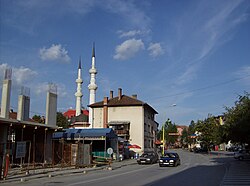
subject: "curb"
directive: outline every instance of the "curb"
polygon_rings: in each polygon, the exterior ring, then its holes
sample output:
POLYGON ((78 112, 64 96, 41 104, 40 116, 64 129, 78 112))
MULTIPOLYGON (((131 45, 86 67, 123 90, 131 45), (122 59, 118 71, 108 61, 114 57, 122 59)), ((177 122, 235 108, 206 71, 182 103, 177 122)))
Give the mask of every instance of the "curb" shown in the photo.
POLYGON ((126 162, 126 159, 125 162, 116 162, 112 165, 111 163, 111 168, 106 166, 106 165, 98 167, 92 168, 79 168, 81 169, 68 168, 57 170, 43 170, 43 171, 38 173, 28 174, 23 173, 14 175, 4 180, 0 180, 0 184, 3 183, 19 182, 23 182, 36 179, 43 178, 47 177, 50 178, 63 175, 80 174, 80 173, 85 174, 89 172, 101 170, 113 170, 126 166, 136 164, 138 163, 136 161, 132 161, 126 162))

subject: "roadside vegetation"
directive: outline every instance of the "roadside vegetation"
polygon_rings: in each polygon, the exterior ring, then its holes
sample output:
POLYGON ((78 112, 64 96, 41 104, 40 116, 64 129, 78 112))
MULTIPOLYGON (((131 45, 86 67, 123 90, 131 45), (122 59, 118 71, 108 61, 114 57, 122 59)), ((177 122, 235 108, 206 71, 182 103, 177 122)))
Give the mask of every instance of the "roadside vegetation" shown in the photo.
MULTIPOLYGON (((233 107, 225 107, 225 112, 220 116, 214 116, 208 113, 208 117, 203 120, 199 120, 195 122, 191 121, 187 131, 185 128, 182 133, 181 142, 183 146, 194 143, 194 138, 193 140, 192 135, 197 135, 197 140, 202 142, 205 146, 210 147, 213 145, 218 145, 224 143, 228 143, 230 140, 232 143, 243 144, 250 144, 250 102, 249 93, 245 92, 244 95, 239 95, 237 100, 235 102, 233 107)), ((168 132, 175 132, 176 130, 175 124, 168 124, 168 121, 167 121, 164 128, 166 136, 166 142, 172 143, 171 138, 171 136, 168 136, 168 132)), ((162 128, 159 132, 158 139, 162 139, 162 128)))

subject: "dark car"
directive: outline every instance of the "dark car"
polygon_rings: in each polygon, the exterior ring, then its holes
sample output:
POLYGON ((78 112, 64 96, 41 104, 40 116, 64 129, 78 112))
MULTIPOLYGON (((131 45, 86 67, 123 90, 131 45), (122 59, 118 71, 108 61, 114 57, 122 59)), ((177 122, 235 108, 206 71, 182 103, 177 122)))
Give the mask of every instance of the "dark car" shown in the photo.
POLYGON ((174 152, 165 152, 163 157, 162 155, 159 160, 159 165, 160 167, 165 166, 175 166, 180 165, 180 158, 178 154, 174 152))
POLYGON ((250 159, 250 150, 246 149, 248 150, 243 149, 245 150, 242 149, 240 150, 239 151, 234 153, 234 158, 239 160, 250 159))
POLYGON ((152 164, 157 162, 159 157, 158 158, 158 154, 157 153, 152 151, 153 152, 145 152, 137 159, 137 163, 140 164, 152 164))
POLYGON ((195 153, 208 153, 208 148, 204 147, 200 148, 194 148, 193 151, 195 153))

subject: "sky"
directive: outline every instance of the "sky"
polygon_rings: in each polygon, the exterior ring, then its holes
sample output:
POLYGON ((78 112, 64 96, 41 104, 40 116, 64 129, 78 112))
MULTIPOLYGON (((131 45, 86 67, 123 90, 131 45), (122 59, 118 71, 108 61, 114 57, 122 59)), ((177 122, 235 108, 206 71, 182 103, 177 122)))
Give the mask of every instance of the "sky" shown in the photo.
POLYGON ((130 96, 137 93, 138 99, 150 105, 158 112, 156 119, 160 126, 169 118, 177 125, 189 125, 191 121, 204 120, 209 114, 220 115, 226 112, 225 107, 232 107, 238 96, 250 91, 250 0, 190 0, 186 1, 166 0, 101 0, 21 0, 0 0, 0 80, 3 80, 5 68, 12 68, 11 108, 17 111, 17 100, 22 86, 30 88, 30 115, 45 115, 46 105, 46 93, 49 83, 56 84, 58 93, 57 108, 59 112, 63 112, 70 108, 75 108, 75 101, 76 83, 78 63, 81 57, 82 63, 83 93, 82 104, 86 109, 89 101, 89 93, 88 86, 90 79, 89 70, 91 66, 92 45, 95 41, 96 68, 98 72, 96 78, 96 83, 98 87, 96 94, 96 101, 102 101, 104 96, 109 96, 110 89, 114 91, 114 96, 118 95, 118 88, 122 88, 123 94, 130 96))

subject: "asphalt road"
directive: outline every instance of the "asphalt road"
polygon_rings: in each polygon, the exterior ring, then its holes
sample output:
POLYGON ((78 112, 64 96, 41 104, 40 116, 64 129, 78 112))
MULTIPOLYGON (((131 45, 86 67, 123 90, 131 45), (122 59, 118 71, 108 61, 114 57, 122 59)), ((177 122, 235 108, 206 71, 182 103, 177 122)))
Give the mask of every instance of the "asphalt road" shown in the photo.
MULTIPOLYGON (((55 185, 60 186, 80 186, 85 185, 92 186, 96 185, 109 186, 119 186, 127 185, 131 186, 142 185, 150 185, 154 186, 159 185, 164 185, 173 186, 177 185, 194 186, 198 185, 209 186, 219 186, 226 172, 228 164, 232 159, 232 157, 221 157, 214 155, 209 155, 197 154, 181 150, 173 150, 180 154, 181 161, 181 165, 177 167, 161 167, 157 164, 149 165, 140 165, 136 164, 119 168, 112 170, 100 170, 83 174, 66 175, 49 178, 48 177, 24 182, 19 182, 18 185, 33 186, 51 186, 55 185)), ((16 183, 5 183, 1 185, 16 185, 16 183)))

